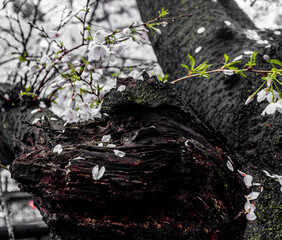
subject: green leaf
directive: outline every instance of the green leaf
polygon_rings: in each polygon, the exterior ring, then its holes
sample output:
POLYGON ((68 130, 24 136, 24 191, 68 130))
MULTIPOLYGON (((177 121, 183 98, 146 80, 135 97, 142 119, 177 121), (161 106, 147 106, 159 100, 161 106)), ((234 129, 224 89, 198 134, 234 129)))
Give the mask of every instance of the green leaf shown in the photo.
POLYGON ((224 54, 225 64, 227 64, 227 63, 229 59, 229 58, 227 54, 224 54))
POLYGON ((238 70, 234 73, 244 76, 242 77, 247 77, 243 72, 243 70, 238 70))
POLYGON ((258 52, 259 51, 256 52, 255 50, 252 55, 250 61, 244 66, 249 66, 251 68, 256 65, 256 56, 258 52))
POLYGON ((181 66, 187 69, 189 70, 187 71, 190 71, 189 67, 187 65, 181 64, 181 66))
POLYGON ((188 54, 190 61, 190 63, 192 70, 194 69, 195 61, 193 57, 188 54))
POLYGON ((271 59, 271 63, 282 66, 282 64, 279 60, 275 59, 271 59))

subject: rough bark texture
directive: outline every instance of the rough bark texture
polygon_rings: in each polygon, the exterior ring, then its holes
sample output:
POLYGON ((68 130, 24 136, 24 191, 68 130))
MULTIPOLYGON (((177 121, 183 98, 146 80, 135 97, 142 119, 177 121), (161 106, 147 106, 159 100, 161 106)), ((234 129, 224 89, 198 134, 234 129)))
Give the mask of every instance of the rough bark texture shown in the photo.
POLYGON ((126 90, 121 92, 113 90, 105 97, 102 111, 106 114, 98 121, 66 126, 65 132, 55 138, 47 132, 51 146, 36 149, 17 158, 12 164, 12 175, 21 185, 22 189, 32 193, 45 221, 51 229, 54 237, 64 239, 181 239, 227 239, 242 239, 246 222, 243 211, 245 187, 236 170, 238 166, 233 155, 220 140, 189 106, 181 101, 171 84, 157 84, 154 78, 145 81, 133 81, 127 78, 119 83, 127 86, 126 90), (102 178, 94 181, 91 172, 95 165, 105 166, 106 170, 102 178), (104 134, 111 134, 111 143, 116 145, 116 148, 98 147, 104 134), (62 144, 63 152, 59 154, 53 152, 52 148, 58 143, 62 144), (236 171, 230 171, 226 165, 231 156, 236 171), (116 156, 113 150, 119 150, 125 153, 124 157, 116 156))
MULTIPOLYGON (((247 38, 243 31, 254 27, 239 8, 233 9, 234 1, 217 1, 203 0, 199 1, 191 0, 173 1, 161 1, 137 0, 144 21, 156 16, 157 12, 162 6, 170 10, 172 16, 187 13, 193 14, 191 18, 177 20, 163 29, 163 34, 152 39, 154 49, 160 64, 163 68, 164 72, 170 74, 172 80, 185 75, 185 69, 179 65, 188 63, 187 52, 196 58, 196 64, 206 61, 212 62, 214 68, 222 66, 224 53, 228 54, 231 60, 238 56, 243 54, 243 60, 241 67, 249 60, 249 56, 244 55, 245 50, 259 50, 260 52, 257 56, 257 68, 270 70, 271 66, 263 60, 262 56, 267 53, 271 58, 281 60, 282 51, 281 42, 281 36, 274 35, 271 31, 258 31, 263 40, 268 40, 271 45, 270 49, 247 38), (205 33, 197 34, 198 27, 205 27, 205 33), (196 54, 195 49, 201 45, 202 50, 196 54), (232 23, 229 27, 223 22, 227 20, 232 23)), ((177 83, 178 90, 182 97, 193 106, 218 133, 224 136, 225 140, 244 160, 241 162, 245 171, 256 177, 256 181, 262 181, 266 178, 261 170, 263 169, 281 175, 282 171, 281 131, 282 119, 280 114, 268 116, 259 115, 265 107, 266 103, 259 104, 254 101, 245 107, 244 102, 261 84, 261 76, 248 74, 248 79, 238 76, 226 76, 222 74, 212 76, 209 80, 196 78, 187 80, 177 83)), ((260 228, 256 228, 256 237, 259 231, 263 231, 263 239, 281 238, 282 233, 281 216, 281 212, 275 210, 282 205, 281 199, 269 189, 279 188, 279 183, 273 180, 270 188, 266 187, 268 197, 276 201, 275 207, 266 200, 266 195, 261 195, 258 201, 264 204, 263 212, 270 216, 271 227, 266 224, 259 218, 255 225, 261 223, 260 228)), ((258 209, 256 214, 262 214, 262 210, 258 209)))

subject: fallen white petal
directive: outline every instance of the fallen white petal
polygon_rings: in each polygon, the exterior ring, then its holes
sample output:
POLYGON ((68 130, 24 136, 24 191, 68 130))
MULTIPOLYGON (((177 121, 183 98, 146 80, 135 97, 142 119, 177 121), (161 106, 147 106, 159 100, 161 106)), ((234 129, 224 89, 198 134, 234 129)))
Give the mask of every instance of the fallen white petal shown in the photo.
POLYGON ((200 46, 195 49, 195 53, 197 53, 201 51, 202 49, 202 47, 200 46))
POLYGON ((250 221, 252 221, 256 219, 257 218, 254 212, 254 211, 249 212, 251 213, 246 214, 246 219, 250 221))
POLYGON ((198 27, 197 33, 200 34, 204 32, 205 31, 205 27, 200 27, 199 29, 198 27))
POLYGON ((118 91, 120 92, 125 90, 126 88, 126 86, 124 85, 120 85, 117 90, 118 91))
POLYGON ((105 169, 104 165, 99 171, 99 167, 97 164, 94 168, 93 166, 92 173, 92 175, 94 180, 98 180, 102 178, 101 177, 104 175, 105 169))
POLYGON ((83 160, 86 159, 80 156, 77 157, 72 160, 83 160))
POLYGON ((231 24, 231 22, 229 21, 224 21, 224 23, 228 26, 232 25, 231 24))
POLYGON ((273 178, 275 177, 271 175, 268 171, 264 170, 262 170, 266 175, 267 176, 273 178))
POLYGON ((34 114, 40 111, 40 109, 35 109, 33 110, 29 113, 34 114))
POLYGON ((111 148, 115 148, 117 146, 114 144, 109 144, 105 147, 111 148))
POLYGON ((248 187, 252 186, 252 182, 253 178, 251 175, 246 175, 244 178, 244 182, 247 187, 248 187))
POLYGON ((99 147, 103 147, 103 143, 99 143, 98 146, 99 147))
POLYGON ((59 155, 63 150, 62 145, 59 144, 55 146, 53 150, 53 152, 57 152, 59 155))
POLYGON ((234 171, 234 168, 230 160, 228 160, 226 166, 227 164, 227 166, 230 171, 234 171))
POLYGON ((32 124, 36 124, 37 122, 38 120, 39 122, 40 118, 35 118, 32 122, 32 124))
POLYGON ((244 51, 244 54, 247 55, 252 55, 253 53, 253 51, 244 51))
POLYGON ((257 199, 260 193, 261 192, 251 192, 250 194, 245 197, 249 200, 253 200, 257 199))
POLYGON ((111 137, 110 133, 109 135, 104 135, 101 140, 102 142, 106 142, 110 141, 111 137))
POLYGON ((239 170, 236 171, 238 171, 240 175, 245 176, 247 175, 243 172, 239 170))
POLYGON ((113 150, 115 155, 122 158, 123 157, 125 156, 125 152, 124 152, 117 150, 113 150))
POLYGON ((50 120, 55 121, 57 121, 59 119, 52 117, 51 116, 50 120))
POLYGON ((238 55, 240 56, 235 57, 232 62, 238 61, 238 60, 242 59, 243 55, 238 55))

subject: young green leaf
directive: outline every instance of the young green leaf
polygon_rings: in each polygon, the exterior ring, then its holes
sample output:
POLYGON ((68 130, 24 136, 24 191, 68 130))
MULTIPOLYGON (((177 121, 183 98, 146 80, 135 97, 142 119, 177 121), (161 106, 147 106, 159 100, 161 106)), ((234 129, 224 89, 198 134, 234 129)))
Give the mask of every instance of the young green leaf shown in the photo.
POLYGON ((271 59, 271 61, 270 59, 271 63, 282 66, 282 64, 279 60, 275 59, 271 59))
POLYGON ((181 64, 181 66, 187 69, 188 69, 189 73, 190 71, 190 70, 188 66, 183 64, 181 64))
POLYGON ((189 55, 191 54, 188 54, 190 61, 191 68, 193 71, 195 63, 195 59, 191 56, 189 55))
POLYGON ((228 54, 224 54, 225 63, 226 65, 229 59, 230 58, 226 55, 228 54))

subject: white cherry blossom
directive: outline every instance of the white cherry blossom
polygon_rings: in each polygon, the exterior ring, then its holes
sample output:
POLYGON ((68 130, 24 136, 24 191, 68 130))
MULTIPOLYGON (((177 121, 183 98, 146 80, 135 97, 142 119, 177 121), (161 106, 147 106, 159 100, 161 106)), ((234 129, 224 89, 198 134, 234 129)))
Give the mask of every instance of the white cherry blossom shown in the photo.
POLYGON ((126 37, 130 37, 131 33, 131 30, 128 28, 124 28, 126 29, 123 29, 122 33, 123 31, 123 33, 126 37))
POLYGON ((253 200, 257 199, 260 193, 261 192, 251 192, 250 194, 246 196, 247 200, 253 200))
POLYGON ((244 177, 243 179, 245 184, 248 188, 252 186, 253 177, 250 175, 246 174, 243 172, 239 170, 236 171, 238 171, 240 175, 244 177))
POLYGON ((93 60, 97 61, 102 60, 106 58, 108 58, 109 54, 108 51, 105 46, 98 44, 94 43, 96 42, 91 42, 89 46, 89 50, 88 57, 90 61, 93 60))

